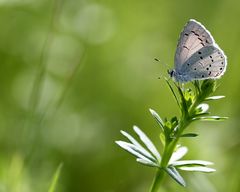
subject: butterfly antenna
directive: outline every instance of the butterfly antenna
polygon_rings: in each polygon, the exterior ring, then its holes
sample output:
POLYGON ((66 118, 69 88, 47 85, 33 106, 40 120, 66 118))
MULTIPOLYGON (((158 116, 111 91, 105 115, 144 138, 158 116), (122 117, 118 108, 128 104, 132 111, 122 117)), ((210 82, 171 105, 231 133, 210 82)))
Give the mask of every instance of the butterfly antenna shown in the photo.
POLYGON ((155 61, 160 62, 161 62, 161 63, 167 70, 168 72, 170 70, 170 66, 166 64, 166 63, 161 61, 157 58, 154 58, 155 61))
MULTIPOLYGON (((168 70, 166 70, 169 75, 170 68, 167 64, 161 61, 157 58, 154 58, 155 61, 160 62, 161 62, 161 63, 164 67, 166 69, 168 70)), ((160 78, 165 77, 162 72, 160 72, 160 75, 159 79, 162 79, 160 78)))

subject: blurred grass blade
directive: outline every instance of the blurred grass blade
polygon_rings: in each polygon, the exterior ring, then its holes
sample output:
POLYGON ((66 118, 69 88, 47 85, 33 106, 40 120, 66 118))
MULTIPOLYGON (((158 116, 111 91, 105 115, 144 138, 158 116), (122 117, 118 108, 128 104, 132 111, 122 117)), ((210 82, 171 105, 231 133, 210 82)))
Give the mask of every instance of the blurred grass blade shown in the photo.
POLYGON ((171 164, 176 161, 180 159, 187 153, 188 149, 187 147, 180 147, 174 152, 173 153, 169 161, 169 164, 171 164))
POLYGON ((195 166, 191 167, 193 166, 189 167, 185 166, 183 167, 178 167, 178 169, 180 169, 184 171, 188 171, 199 172, 209 173, 217 171, 215 169, 201 166, 195 166))
POLYGON ((148 154, 145 154, 143 150, 142 152, 141 149, 140 149, 136 146, 130 143, 129 143, 122 141, 115 141, 116 143, 117 144, 122 148, 136 157, 139 158, 146 160, 147 160, 151 161, 155 163, 158 162, 153 156, 148 156, 148 154))
POLYGON ((213 163, 208 161, 198 160, 184 160, 180 161, 176 161, 171 164, 173 166, 182 166, 189 165, 194 166, 198 165, 199 166, 203 166, 212 165, 213 163))
POLYGON ((159 113, 155 113, 157 112, 152 109, 149 109, 150 112, 157 122, 162 129, 163 133, 164 131, 164 123, 158 114, 159 113))
POLYGON ((127 137, 132 144, 139 148, 139 150, 142 150, 140 151, 146 155, 144 156, 148 156, 150 158, 155 159, 141 144, 137 141, 129 134, 126 132, 121 130, 120 132, 126 137, 127 137))
POLYGON ((60 164, 57 169, 52 179, 50 186, 48 190, 48 192, 55 192, 57 185, 60 175, 62 169, 63 163, 60 163, 60 164))
POLYGON ((151 161, 145 159, 137 158, 136 161, 147 166, 154 167, 159 167, 159 165, 151 161))
POLYGON ((180 184, 180 185, 185 187, 186 185, 185 181, 184 180, 177 170, 175 170, 177 169, 173 167, 169 167, 165 169, 165 170, 176 182, 180 184))
POLYGON ((153 155, 157 158, 160 163, 161 157, 159 153, 154 145, 151 141, 145 134, 145 133, 140 130, 141 129, 136 126, 133 126, 134 131, 136 132, 142 141, 153 155))
POLYGON ((199 135, 195 133, 185 133, 187 134, 183 134, 179 137, 197 137, 199 135))
POLYGON ((226 97, 224 96, 211 96, 213 97, 209 97, 205 99, 207 101, 212 100, 216 100, 221 99, 226 97))
POLYGON ((192 119, 193 121, 197 120, 208 121, 219 121, 228 119, 228 117, 214 116, 209 116, 205 117, 196 117, 192 119))

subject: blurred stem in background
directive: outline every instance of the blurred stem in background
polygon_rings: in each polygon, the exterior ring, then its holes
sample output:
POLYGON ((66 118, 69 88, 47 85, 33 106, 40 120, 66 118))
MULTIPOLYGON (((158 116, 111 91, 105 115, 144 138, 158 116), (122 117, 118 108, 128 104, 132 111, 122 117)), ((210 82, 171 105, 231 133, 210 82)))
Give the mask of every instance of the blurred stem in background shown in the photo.
POLYGON ((34 116, 39 103, 43 84, 44 79, 46 71, 47 65, 47 60, 50 46, 52 43, 54 36, 54 30, 55 28, 60 15, 62 3, 63 3, 63 0, 53 0, 53 5, 52 14, 50 22, 49 27, 46 38, 43 44, 42 51, 40 57, 40 61, 38 67, 36 71, 36 77, 33 84, 32 92, 30 97, 29 108, 30 113, 29 117, 30 119, 34 116))
POLYGON ((47 62, 50 49, 54 39, 55 30, 56 30, 64 2, 64 0, 53 0, 52 5, 52 12, 49 26, 47 35, 42 48, 39 65, 37 66, 35 80, 34 80, 29 102, 29 111, 24 128, 23 135, 25 136, 21 137, 25 139, 27 138, 31 140, 32 145, 30 146, 28 145, 29 141, 25 141, 24 149, 28 149, 27 152, 27 156, 31 156, 32 152, 33 152, 38 140, 35 139, 40 132, 41 128, 43 122, 46 117, 54 115, 61 105, 76 75, 79 70, 80 66, 84 66, 80 64, 82 64, 85 57, 85 50, 80 53, 78 51, 75 56, 73 66, 70 71, 67 75, 62 91, 55 99, 57 101, 54 101, 55 105, 49 106, 43 111, 39 114, 38 109, 39 102, 41 101, 41 97, 43 90, 43 84, 45 79, 47 67, 47 62))
POLYGON ((29 104, 29 112, 27 115, 22 138, 24 138, 23 148, 26 152, 26 160, 31 157, 32 152, 33 152, 36 145, 36 141, 38 141, 34 138, 39 135, 41 125, 41 121, 36 113, 37 111, 38 105, 41 99, 43 84, 45 77, 47 65, 47 60, 50 46, 52 43, 54 36, 54 30, 56 26, 58 18, 59 18, 63 1, 64 0, 53 0, 52 3, 52 9, 50 22, 48 30, 45 41, 44 41, 40 57, 39 63, 36 69, 36 73, 34 83, 33 81, 32 91, 30 95, 29 104), (31 140, 32 145, 28 145, 29 141, 26 140, 31 140))

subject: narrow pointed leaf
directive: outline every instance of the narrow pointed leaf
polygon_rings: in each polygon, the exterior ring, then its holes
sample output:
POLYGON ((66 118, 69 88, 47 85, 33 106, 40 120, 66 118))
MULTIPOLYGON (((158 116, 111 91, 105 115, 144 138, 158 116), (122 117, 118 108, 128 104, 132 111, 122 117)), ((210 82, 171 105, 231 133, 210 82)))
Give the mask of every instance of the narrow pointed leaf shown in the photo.
POLYGON ((149 157, 147 158, 155 159, 152 155, 151 153, 150 153, 137 141, 129 134, 126 132, 121 130, 120 132, 126 137, 128 138, 131 143, 139 148, 140 151, 141 149, 141 151, 144 155, 145 156, 149 157))
POLYGON ((201 172, 209 173, 217 171, 215 169, 201 166, 193 166, 189 167, 185 166, 183 167, 178 167, 178 169, 180 169, 184 171, 188 171, 201 172))
POLYGON ((136 161, 147 166, 154 167, 159 167, 159 165, 151 161, 145 159, 137 158, 136 161))
POLYGON ((55 192, 57 187, 57 185, 61 172, 63 164, 62 162, 58 167, 52 179, 50 186, 48 190, 48 192, 55 192))
POLYGON ((134 130, 142 141, 146 146, 149 150, 159 161, 160 163, 161 157, 159 153, 154 145, 151 141, 145 134, 145 133, 140 130, 137 126, 134 126, 133 128, 134 130))
POLYGON ((205 99, 206 101, 211 100, 216 100, 221 99, 226 97, 224 96, 211 96, 213 97, 209 97, 205 99))
POLYGON ((160 137, 159 135, 160 140, 163 145, 164 147, 165 145, 165 141, 166 143, 165 139, 166 141, 165 136, 163 133, 160 133, 160 137))
POLYGON ((172 92, 177 103, 179 107, 181 107, 180 103, 173 89, 171 84, 169 82, 167 78, 165 78, 166 81, 169 87, 172 92))
POLYGON ((180 159, 186 154, 188 150, 187 147, 179 147, 172 155, 170 159, 169 164, 171 164, 176 161, 180 159))
POLYGON ((195 133, 185 133, 187 134, 183 134, 179 137, 197 137, 199 135, 195 133))
POLYGON ((228 119, 228 117, 213 116, 208 116, 204 117, 196 117, 192 119, 193 121, 197 120, 208 121, 219 121, 228 119))
POLYGON ((186 166, 184 165, 197 166, 195 165, 199 166, 203 166, 212 165, 213 163, 208 161, 198 160, 184 160, 180 161, 176 161, 171 164, 171 165, 176 167, 177 166, 186 166))
POLYGON ((180 97, 181 95, 181 107, 180 107, 182 110, 183 114, 187 114, 188 112, 188 106, 185 99, 184 94, 184 93, 180 87, 179 86, 177 87, 180 97))
POLYGON ((130 143, 129 143, 122 141, 115 141, 117 145, 118 145, 122 148, 130 153, 136 157, 139 158, 146 160, 152 161, 153 162, 157 162, 157 160, 147 156, 147 155, 142 152, 144 151, 142 151, 136 146, 130 143))
POLYGON ((164 131, 164 123, 160 117, 153 109, 149 109, 150 112, 157 122, 162 129, 163 133, 164 131))
POLYGON ((176 182, 180 184, 180 185, 185 187, 186 185, 186 184, 183 178, 179 173, 174 167, 167 167, 165 170, 176 182))

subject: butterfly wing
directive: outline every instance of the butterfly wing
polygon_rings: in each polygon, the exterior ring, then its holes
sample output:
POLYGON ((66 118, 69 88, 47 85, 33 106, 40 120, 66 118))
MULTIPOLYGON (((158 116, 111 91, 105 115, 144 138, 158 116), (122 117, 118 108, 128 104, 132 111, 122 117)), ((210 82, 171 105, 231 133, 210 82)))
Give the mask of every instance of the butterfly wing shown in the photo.
POLYGON ((225 55, 221 49, 215 44, 216 45, 212 45, 203 47, 192 55, 182 66, 182 70, 185 72, 181 75, 185 76, 187 81, 197 80, 206 79, 215 79, 221 77, 224 73, 226 69, 227 64, 227 60, 225 55))
POLYGON ((206 30, 204 26, 198 22, 192 19, 185 25, 185 26, 183 30, 180 35, 179 41, 177 47, 175 55, 175 69, 176 71, 181 73, 182 69, 181 69, 183 64, 196 52, 206 46, 209 46, 215 44, 214 40, 210 33, 206 30))

